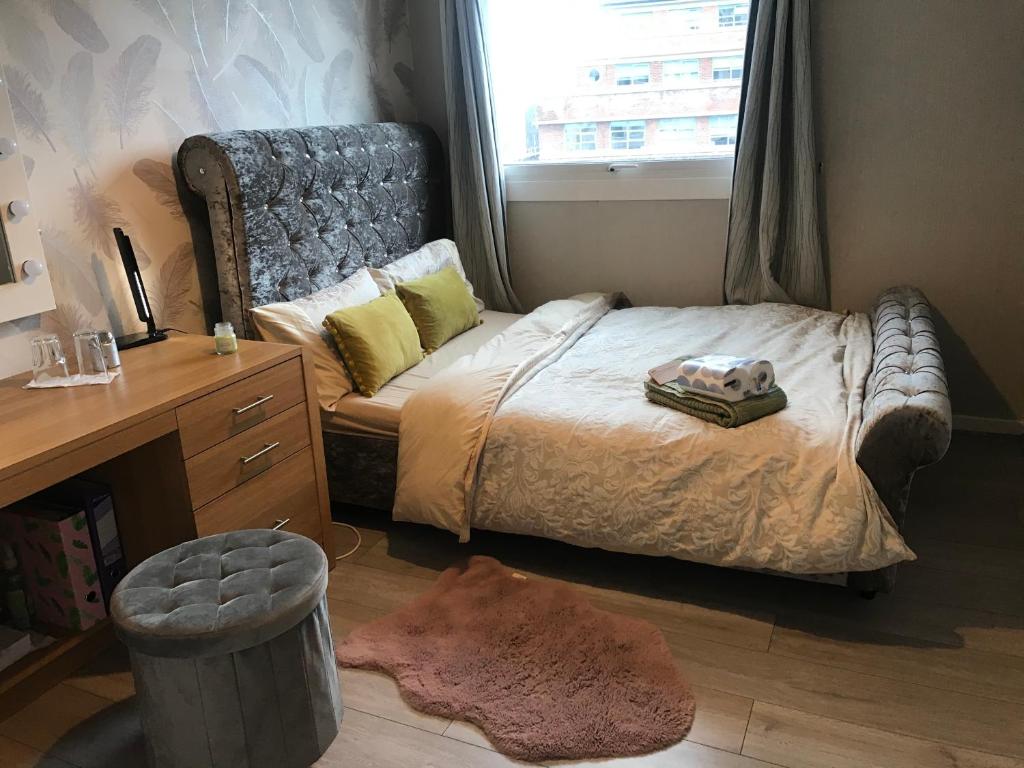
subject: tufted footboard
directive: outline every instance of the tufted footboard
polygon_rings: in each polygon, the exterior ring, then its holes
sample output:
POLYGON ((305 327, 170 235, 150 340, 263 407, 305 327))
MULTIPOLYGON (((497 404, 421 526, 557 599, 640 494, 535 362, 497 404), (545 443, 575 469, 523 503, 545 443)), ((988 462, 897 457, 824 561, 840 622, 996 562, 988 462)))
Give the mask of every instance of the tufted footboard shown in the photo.
MULTIPOLYGON (((872 314, 874 341, 873 367, 865 388, 862 424, 857 459, 899 527, 903 528, 910 483, 916 469, 939 460, 948 448, 951 432, 951 412, 946 377, 928 301, 918 288, 896 287, 883 292, 876 301, 872 314)), ((891 591, 895 578, 894 566, 880 571, 849 574, 848 585, 867 591, 891 591)))

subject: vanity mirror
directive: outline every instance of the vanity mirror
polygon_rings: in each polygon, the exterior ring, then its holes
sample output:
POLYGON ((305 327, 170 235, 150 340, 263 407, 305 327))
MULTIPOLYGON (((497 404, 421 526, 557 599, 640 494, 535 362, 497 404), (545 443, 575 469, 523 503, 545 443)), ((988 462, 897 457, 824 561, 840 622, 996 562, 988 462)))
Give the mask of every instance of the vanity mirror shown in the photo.
POLYGON ((16 282, 13 264, 6 234, 6 229, 3 222, 0 220, 0 285, 16 282))
POLYGON ((0 69, 0 322, 31 316, 54 309, 55 304, 39 231, 39 223, 30 201, 28 181, 18 140, 7 86, 0 69))

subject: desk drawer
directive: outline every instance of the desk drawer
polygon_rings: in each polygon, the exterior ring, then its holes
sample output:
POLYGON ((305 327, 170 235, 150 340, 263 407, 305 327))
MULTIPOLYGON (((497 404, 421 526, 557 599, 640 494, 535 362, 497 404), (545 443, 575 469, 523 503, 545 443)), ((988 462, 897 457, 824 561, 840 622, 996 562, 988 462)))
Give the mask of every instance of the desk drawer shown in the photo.
POLYGON ((189 458, 304 401, 305 391, 300 359, 294 359, 261 372, 179 407, 176 411, 183 454, 189 458))
POLYGON ((310 443, 307 408, 303 402, 273 417, 188 459, 186 466, 191 499, 194 508, 198 508, 237 486, 252 479, 310 443))
POLYGON ((256 477, 197 510, 195 514, 197 532, 200 537, 221 532, 254 528, 270 528, 285 520, 282 529, 301 534, 320 542, 322 537, 317 488, 312 449, 307 447, 256 477))

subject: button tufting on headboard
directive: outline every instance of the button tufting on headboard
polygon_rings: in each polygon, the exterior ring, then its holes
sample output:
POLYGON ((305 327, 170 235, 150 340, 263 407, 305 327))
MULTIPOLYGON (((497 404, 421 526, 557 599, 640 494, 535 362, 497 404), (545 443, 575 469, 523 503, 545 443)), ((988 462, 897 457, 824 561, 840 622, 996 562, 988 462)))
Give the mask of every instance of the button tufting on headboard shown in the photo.
POLYGON ((415 124, 381 123, 347 126, 326 126, 258 131, 238 131, 190 137, 182 145, 177 158, 185 180, 192 189, 206 198, 210 219, 223 317, 250 338, 254 335, 247 313, 252 307, 283 300, 292 300, 340 281, 364 265, 382 266, 418 248, 425 242, 448 234, 448 195, 443 156, 439 141, 427 126, 415 124))

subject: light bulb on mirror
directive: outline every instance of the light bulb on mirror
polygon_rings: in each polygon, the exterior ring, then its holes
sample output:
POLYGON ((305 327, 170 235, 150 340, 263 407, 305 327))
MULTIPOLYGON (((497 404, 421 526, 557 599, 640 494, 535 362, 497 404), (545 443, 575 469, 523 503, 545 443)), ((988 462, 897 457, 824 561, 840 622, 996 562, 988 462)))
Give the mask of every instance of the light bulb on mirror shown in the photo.
POLYGON ((8 137, 0 137, 0 160, 4 160, 16 154, 18 150, 17 142, 13 139, 8 137))
POLYGON ((23 262, 21 266, 22 278, 23 282, 30 285, 34 280, 42 274, 44 270, 44 266, 40 260, 30 259, 23 262))
POLYGON ((26 216, 27 216, 30 210, 30 205, 28 200, 18 199, 10 202, 8 208, 12 221, 16 223, 26 216))

